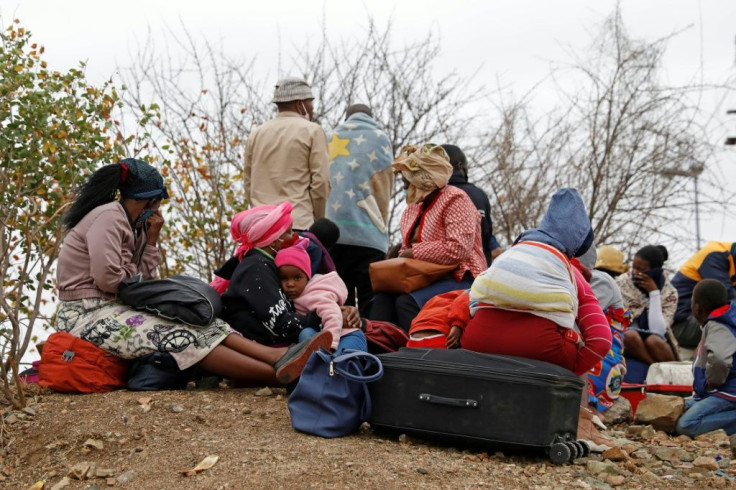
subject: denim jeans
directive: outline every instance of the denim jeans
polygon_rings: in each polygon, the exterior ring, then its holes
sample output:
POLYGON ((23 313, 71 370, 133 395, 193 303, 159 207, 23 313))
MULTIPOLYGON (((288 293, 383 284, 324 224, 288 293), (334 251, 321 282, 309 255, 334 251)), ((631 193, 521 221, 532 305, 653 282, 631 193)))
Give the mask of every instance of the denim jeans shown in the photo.
POLYGON ((704 399, 697 401, 690 399, 685 401, 687 410, 678 421, 676 427, 676 431, 680 434, 684 434, 692 437, 718 429, 724 429, 728 435, 736 434, 736 403, 716 396, 711 395, 704 399))
POLYGON ((337 352, 338 354, 346 349, 350 349, 362 351, 367 351, 367 341, 365 336, 363 332, 359 330, 355 331, 341 337, 338 345, 337 352))
MULTIPOLYGON (((351 349, 363 351, 367 351, 367 339, 362 331, 357 330, 346 335, 340 338, 336 353, 338 354, 347 349, 351 349)), ((301 342, 316 335, 317 331, 314 329, 307 327, 302 330, 299 335, 298 341, 301 342)))
POLYGON ((317 333, 318 332, 314 329, 309 327, 305 327, 307 328, 302 329, 298 337, 298 342, 302 342, 316 335, 317 333))

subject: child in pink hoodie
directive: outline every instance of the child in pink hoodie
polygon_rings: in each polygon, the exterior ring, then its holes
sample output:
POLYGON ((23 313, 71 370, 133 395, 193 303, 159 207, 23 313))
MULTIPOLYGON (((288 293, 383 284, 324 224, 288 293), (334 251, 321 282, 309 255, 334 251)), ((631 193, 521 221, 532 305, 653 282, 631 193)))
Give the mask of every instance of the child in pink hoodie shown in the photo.
MULTIPOLYGON (((294 304, 296 311, 301 314, 316 313, 322 321, 323 329, 331 332, 333 340, 331 347, 333 351, 339 353, 346 349, 367 350, 367 342, 364 334, 360 329, 352 328, 343 328, 343 317, 341 308, 348 295, 345 284, 335 271, 322 275, 317 273, 311 278, 311 268, 310 259, 306 249, 308 242, 307 238, 297 242, 294 246, 282 249, 276 254, 275 263, 278 268, 282 287, 286 295, 294 304)), ((304 328, 299 335, 300 340, 309 338, 316 334, 316 330, 309 328, 304 328)))

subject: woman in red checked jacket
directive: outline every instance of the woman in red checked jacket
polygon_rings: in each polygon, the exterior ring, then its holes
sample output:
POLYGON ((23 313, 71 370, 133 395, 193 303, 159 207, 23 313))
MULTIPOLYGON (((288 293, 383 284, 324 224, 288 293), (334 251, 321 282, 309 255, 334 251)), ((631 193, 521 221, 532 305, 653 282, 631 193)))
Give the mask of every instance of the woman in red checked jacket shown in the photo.
POLYGON ((487 268, 481 241, 480 216, 472 202, 464 192, 448 184, 453 169, 449 161, 449 157, 442 147, 428 143, 419 148, 412 146, 404 147, 392 165, 395 172, 401 174, 406 192, 407 207, 401 217, 400 226, 402 241, 399 257, 413 258, 444 265, 458 264, 450 277, 408 294, 376 293, 367 318, 391 322, 408 332, 412 321, 426 302, 434 296, 450 291, 468 289, 474 278, 487 268))

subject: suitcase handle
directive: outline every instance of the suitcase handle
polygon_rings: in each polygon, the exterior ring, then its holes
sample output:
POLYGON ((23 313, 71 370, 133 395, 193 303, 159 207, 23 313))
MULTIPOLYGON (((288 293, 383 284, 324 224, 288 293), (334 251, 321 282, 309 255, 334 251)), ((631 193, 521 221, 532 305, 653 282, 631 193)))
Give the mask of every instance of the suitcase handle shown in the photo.
POLYGON ((433 395, 426 393, 419 394, 419 400, 424 402, 450 406, 464 408, 478 408, 479 404, 477 400, 468 399, 450 398, 433 395))

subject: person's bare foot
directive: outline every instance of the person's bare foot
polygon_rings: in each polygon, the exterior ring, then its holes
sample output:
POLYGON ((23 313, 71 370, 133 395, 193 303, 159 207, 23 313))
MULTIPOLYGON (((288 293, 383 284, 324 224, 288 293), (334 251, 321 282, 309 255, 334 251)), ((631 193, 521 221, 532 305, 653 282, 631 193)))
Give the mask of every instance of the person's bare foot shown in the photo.
POLYGON ((604 446, 608 448, 615 447, 616 443, 610 438, 604 434, 601 433, 596 426, 594 419, 597 416, 590 410, 581 406, 578 424, 577 438, 580 439, 593 442, 597 447, 604 446))

